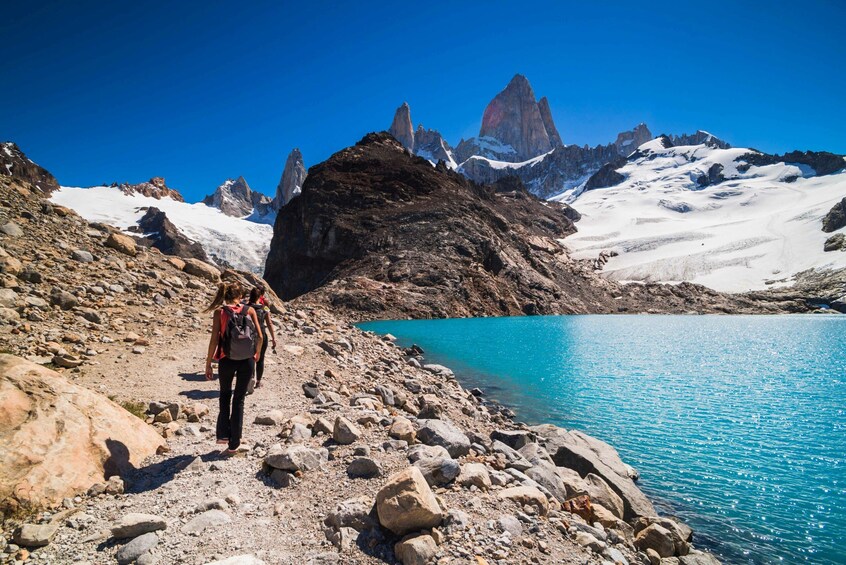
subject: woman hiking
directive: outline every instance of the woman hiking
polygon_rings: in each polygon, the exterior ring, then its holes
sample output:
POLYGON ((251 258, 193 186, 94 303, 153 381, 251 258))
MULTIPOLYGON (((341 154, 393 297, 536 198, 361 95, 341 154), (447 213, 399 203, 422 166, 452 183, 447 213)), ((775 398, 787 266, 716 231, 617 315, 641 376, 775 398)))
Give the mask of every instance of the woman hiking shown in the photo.
MULTIPOLYGON (((265 293, 265 288, 259 284, 251 290, 248 305, 256 311, 259 322, 259 327, 264 335, 269 334, 272 344, 273 352, 276 353, 276 341, 274 329, 269 308, 264 297, 265 293)), ((264 369, 265 356, 268 346, 268 342, 265 338, 262 343, 259 356, 256 363, 255 378, 256 376, 255 388, 260 388, 264 369)))
POLYGON ((239 304, 245 294, 240 284, 222 282, 211 304, 206 308, 206 312, 214 311, 212 330, 205 367, 206 380, 213 380, 212 359, 218 360, 218 369, 220 384, 219 414, 216 429, 217 444, 228 444, 228 449, 222 452, 226 455, 234 455, 238 449, 242 435, 244 402, 248 386, 252 377, 262 347, 263 337, 255 310, 249 306, 239 304), (234 399, 232 388, 233 378, 235 380, 234 399))

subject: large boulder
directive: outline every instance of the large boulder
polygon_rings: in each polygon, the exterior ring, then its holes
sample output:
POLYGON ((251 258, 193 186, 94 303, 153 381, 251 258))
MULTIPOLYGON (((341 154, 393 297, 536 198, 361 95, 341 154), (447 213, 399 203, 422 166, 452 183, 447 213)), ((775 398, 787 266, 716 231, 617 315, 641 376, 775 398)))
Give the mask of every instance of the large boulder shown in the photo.
POLYGON ((542 425, 531 428, 539 437, 541 442, 551 454, 556 465, 575 470, 582 478, 592 473, 603 479, 612 490, 622 499, 624 508, 623 519, 629 521, 642 516, 654 516, 658 514, 649 500, 637 487, 631 477, 637 475, 631 467, 623 463, 616 451, 606 443, 576 431, 569 431, 550 425, 542 425))
POLYGON ((197 276, 216 283, 220 281, 220 272, 216 267, 198 259, 192 258, 184 258, 185 265, 183 269, 187 274, 197 276))
POLYGON ((381 525, 398 535, 403 535, 413 531, 432 528, 437 526, 442 522, 444 514, 430 488, 419 469, 415 467, 410 467, 389 477, 387 482, 377 494, 376 501, 377 514, 381 525))
POLYGON ((447 421, 435 419, 428 420, 419 420, 420 428, 418 429, 417 436, 420 441, 427 445, 434 445, 444 447, 448 452, 451 457, 460 457, 468 454, 470 449, 470 441, 466 435, 459 428, 447 421))
POLYGON ((63 499, 84 491, 107 478, 141 466, 143 461, 165 444, 162 437, 150 426, 104 396, 72 383, 54 371, 11 355, 0 354, 0 446, 0 512, 14 511, 19 508, 49 507, 61 503, 63 499))
POLYGON ((133 257, 137 255, 136 242, 132 237, 118 233, 111 233, 108 237, 105 243, 105 246, 116 250, 122 253, 133 257))

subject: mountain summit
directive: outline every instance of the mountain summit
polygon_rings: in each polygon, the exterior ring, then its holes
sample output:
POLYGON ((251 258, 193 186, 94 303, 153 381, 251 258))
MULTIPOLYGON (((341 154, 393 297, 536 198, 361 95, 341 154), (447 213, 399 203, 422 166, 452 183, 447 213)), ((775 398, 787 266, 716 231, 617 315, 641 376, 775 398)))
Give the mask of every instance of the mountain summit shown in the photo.
POLYGON ((517 74, 501 92, 489 103, 484 112, 479 136, 493 138, 512 148, 513 152, 508 154, 510 161, 523 161, 550 151, 553 147, 550 134, 547 130, 547 123, 550 127, 557 146, 562 143, 549 111, 548 102, 544 104, 544 112, 536 100, 531 85, 525 76, 517 74))

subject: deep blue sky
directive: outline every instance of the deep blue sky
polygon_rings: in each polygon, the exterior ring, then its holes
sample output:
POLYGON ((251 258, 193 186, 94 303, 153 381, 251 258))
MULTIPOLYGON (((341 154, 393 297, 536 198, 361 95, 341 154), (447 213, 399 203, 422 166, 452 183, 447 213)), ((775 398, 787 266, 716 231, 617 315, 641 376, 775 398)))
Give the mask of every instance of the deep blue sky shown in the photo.
POLYGON ((846 42, 843 38, 846 2, 611 2, 397 2, 164 2, 49 1, 4 2, 0 27, 5 52, 0 61, 0 139, 16 141, 29 156, 53 172, 63 185, 82 186, 114 181, 138 182, 159 174, 192 201, 201 198, 228 177, 245 176, 252 187, 272 195, 291 147, 299 146, 309 167, 374 130, 387 129, 397 105, 409 101, 414 122, 440 130, 451 144, 477 134, 485 104, 518 72, 528 76, 538 97, 547 96, 564 143, 605 143, 643 120, 656 135, 706 129, 734 144, 777 153, 797 148, 846 152, 846 42))

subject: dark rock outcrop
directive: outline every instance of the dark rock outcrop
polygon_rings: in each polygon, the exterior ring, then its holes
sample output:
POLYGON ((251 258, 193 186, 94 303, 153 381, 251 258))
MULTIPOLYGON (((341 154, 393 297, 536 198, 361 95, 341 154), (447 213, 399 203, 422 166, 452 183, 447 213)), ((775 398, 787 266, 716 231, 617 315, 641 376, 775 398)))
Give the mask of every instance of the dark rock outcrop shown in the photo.
POLYGON ((827 252, 842 250, 840 251, 846 251, 846 234, 839 233, 833 235, 827 239, 824 243, 824 251, 827 252))
POLYGON ((585 185, 585 190, 591 190, 595 189, 606 188, 617 185, 625 180, 625 176, 618 172, 617 170, 625 165, 627 161, 624 157, 619 156, 602 166, 595 174, 590 177, 585 185))
POLYGON ((30 183, 44 193, 48 195, 59 188, 58 182, 51 173, 28 158, 14 142, 1 142, 0 147, 0 175, 10 177, 17 178, 30 183))
POLYGON ((152 206, 138 222, 138 227, 143 235, 140 240, 143 245, 157 248, 165 254, 188 258, 195 258, 206 262, 210 262, 202 246, 202 245, 189 239, 169 220, 164 212, 152 206))
POLYGON ((354 146, 341 151, 311 169, 301 195, 278 212, 264 277, 284 300, 297 298, 351 314, 358 319, 605 312, 656 311, 760 312, 782 310, 741 297, 724 295, 694 284, 622 286, 598 277, 590 262, 572 261, 558 240, 576 229, 562 206, 537 200, 512 181, 482 187, 440 165, 435 167, 422 158, 410 154, 388 132, 368 135, 354 146))
POLYGON ((298 148, 294 148, 288 156, 286 162, 279 184, 278 184, 275 197, 272 202, 272 206, 274 210, 278 210, 292 200, 295 196, 299 195, 306 178, 307 174, 302 155, 298 148))
POLYGON ((794 151, 781 155, 764 153, 753 150, 736 159, 736 161, 741 161, 753 166, 764 166, 778 163, 799 164, 811 167, 817 175, 829 175, 844 169, 846 165, 846 157, 827 152, 801 151, 794 151))
POLYGON ((673 146, 704 145, 711 147, 722 149, 727 149, 731 147, 730 144, 703 130, 698 130, 692 134, 674 135, 670 137, 673 146))
POLYGON ((841 201, 837 202, 823 218, 822 221, 822 231, 826 233, 830 233, 846 226, 846 196, 841 201))

